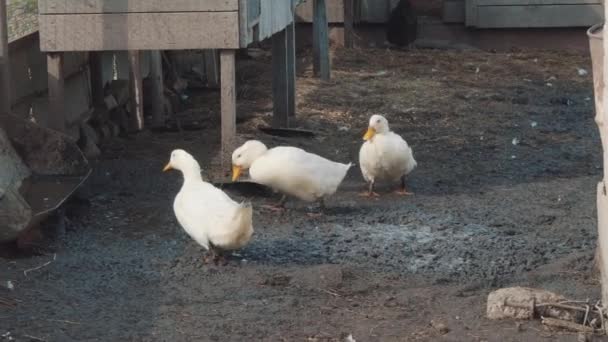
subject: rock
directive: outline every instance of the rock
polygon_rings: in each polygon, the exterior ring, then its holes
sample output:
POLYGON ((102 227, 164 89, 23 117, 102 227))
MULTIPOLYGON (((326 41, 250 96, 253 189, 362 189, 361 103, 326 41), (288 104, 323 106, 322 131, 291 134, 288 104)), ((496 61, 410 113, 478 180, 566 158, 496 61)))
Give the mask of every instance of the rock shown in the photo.
POLYGON ((25 229, 32 216, 32 212, 30 207, 20 193, 19 190, 23 180, 30 176, 30 171, 14 149, 9 139, 4 130, 0 127, 0 242, 9 241, 16 239, 20 232, 25 229))
POLYGON ((446 324, 433 320, 431 320, 431 326, 441 334, 444 335, 448 333, 450 331, 446 324))
POLYGON ((510 318, 513 319, 530 319, 534 318, 536 314, 559 318, 566 320, 570 320, 573 318, 570 312, 549 307, 543 307, 541 312, 536 312, 535 305, 541 303, 554 303, 565 300, 565 298, 554 293, 545 290, 539 289, 520 287, 513 287, 500 289, 490 293, 488 296, 487 307, 487 317, 494 320, 510 318))

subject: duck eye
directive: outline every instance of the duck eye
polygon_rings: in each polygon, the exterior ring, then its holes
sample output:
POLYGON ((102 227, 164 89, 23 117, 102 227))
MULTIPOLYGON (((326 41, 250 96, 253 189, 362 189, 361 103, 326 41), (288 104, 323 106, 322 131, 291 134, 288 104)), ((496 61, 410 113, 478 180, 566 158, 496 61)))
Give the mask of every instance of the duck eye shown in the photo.
POLYGON ((379 123, 382 121, 379 119, 378 118, 376 122, 379 123))

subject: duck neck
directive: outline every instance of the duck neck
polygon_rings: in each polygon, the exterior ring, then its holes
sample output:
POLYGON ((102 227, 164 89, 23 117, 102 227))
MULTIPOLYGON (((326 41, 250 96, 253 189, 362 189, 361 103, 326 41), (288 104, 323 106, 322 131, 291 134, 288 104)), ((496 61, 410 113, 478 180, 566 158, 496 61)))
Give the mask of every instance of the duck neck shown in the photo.
POLYGON ((199 182, 203 181, 201 173, 200 167, 193 166, 182 170, 182 171, 184 179, 184 183, 195 182, 199 182))

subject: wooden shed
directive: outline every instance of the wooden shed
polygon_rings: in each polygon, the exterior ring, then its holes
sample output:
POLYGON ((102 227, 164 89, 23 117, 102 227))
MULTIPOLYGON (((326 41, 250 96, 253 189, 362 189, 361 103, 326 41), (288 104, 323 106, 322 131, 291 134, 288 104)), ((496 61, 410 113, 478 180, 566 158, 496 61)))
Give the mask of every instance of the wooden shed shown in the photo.
MULTIPOLYGON (((48 53, 49 90, 54 118, 54 127, 62 131, 65 121, 63 115, 65 103, 63 96, 64 92, 63 53, 71 51, 130 51, 133 102, 139 128, 143 128, 139 50, 158 51, 163 50, 204 49, 219 50, 220 60, 222 119, 222 154, 225 160, 234 148, 236 128, 235 51, 272 36, 273 44, 273 85, 275 107, 273 125, 278 126, 288 126, 290 116, 295 114, 295 40, 294 15, 295 7, 304 0, 91 0, 85 1, 39 0, 40 49, 48 53)), ((327 24, 324 0, 314 0, 318 16, 317 27, 321 28, 317 46, 319 65, 328 70, 329 60, 327 49, 327 24)), ((153 58, 153 68, 160 68, 160 58, 153 58)), ((158 96, 162 98, 162 88, 157 86, 158 96)), ((100 85, 92 84, 92 88, 99 89, 100 85)), ((100 70, 92 70, 92 74, 98 74, 100 70)), ((91 80, 102 79, 93 75, 91 80)))

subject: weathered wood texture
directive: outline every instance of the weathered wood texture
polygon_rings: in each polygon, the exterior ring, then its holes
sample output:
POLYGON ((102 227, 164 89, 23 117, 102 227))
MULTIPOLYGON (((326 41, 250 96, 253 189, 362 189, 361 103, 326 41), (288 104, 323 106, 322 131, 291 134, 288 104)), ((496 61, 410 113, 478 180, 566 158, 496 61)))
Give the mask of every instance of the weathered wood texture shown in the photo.
POLYGON ((289 118, 295 115, 295 44, 293 24, 272 36, 272 73, 273 77, 272 81, 273 99, 273 115, 272 126, 275 128, 289 128, 289 118))
POLYGON ((313 0, 314 15, 313 30, 313 70, 314 74, 324 80, 330 80, 330 75, 329 41, 327 17, 326 12, 326 5, 325 0, 313 0))
POLYGON ((221 156, 222 170, 231 165, 231 154, 235 147, 236 133, 236 99, 235 54, 236 50, 220 50, 221 79, 221 139, 222 143, 221 156))
POLYGON ((1 1, 0 4, 0 115, 5 114, 10 112, 10 103, 11 99, 10 94, 10 83, 9 62, 8 39, 7 12, 6 5, 6 1, 1 1))
POLYGON ((528 0, 466 0, 466 25, 481 28, 526 28, 571 27, 589 26, 603 20, 603 8, 600 0, 540 0, 532 2, 528 0))
MULTIPOLYGON (((340 23, 344 22, 345 4, 346 0, 327 0, 327 17, 329 23, 340 23)), ((297 8, 296 13, 296 17, 298 21, 305 22, 313 22, 313 13, 314 13, 312 1, 307 1, 297 8)))
POLYGON ((142 77, 140 65, 140 52, 136 50, 137 51, 129 51, 130 75, 129 81, 130 85, 130 98, 131 104, 130 108, 131 120, 131 129, 135 131, 141 131, 144 127, 143 101, 142 82, 142 77))
POLYGON ((354 48, 354 41, 355 37, 354 30, 354 0, 343 0, 344 4, 344 46, 347 48, 354 48))
MULTIPOLYGON (((608 168, 608 101, 604 101, 608 98, 608 71, 608 39, 605 39, 604 31, 602 32, 603 42, 603 53, 600 68, 594 68, 594 73, 599 72, 595 77, 600 76, 603 83, 595 84, 596 96, 598 92, 601 92, 600 104, 596 97, 596 115, 595 120, 600 132, 603 150, 603 167, 604 173, 602 181, 597 185, 597 202, 598 224, 598 245, 601 263, 599 263, 601 275, 602 293, 602 303, 608 303, 608 197, 606 185, 607 180, 606 176, 608 168)), ((608 5, 604 9, 605 18, 608 18, 608 5)), ((604 21, 604 28, 608 28, 608 23, 604 21)), ((599 57, 596 53, 593 57, 597 60, 599 57)))
POLYGON ((90 52, 89 55, 89 65, 90 79, 91 93, 92 101, 95 106, 103 106, 104 102, 104 93, 102 55, 100 52, 90 52))
POLYGON ((164 112, 164 88, 163 75, 161 51, 150 51, 150 80, 152 85, 151 89, 152 89, 151 94, 147 94, 145 95, 152 98, 151 117, 152 115, 152 126, 157 127, 164 125, 165 121, 164 112))
POLYGON ((50 117, 48 123, 48 127, 64 133, 66 128, 65 105, 65 90, 64 67, 64 62, 63 53, 53 53, 47 55, 48 84, 49 96, 50 117))
POLYGON ((40 15, 40 27, 41 51, 88 51, 111 50, 159 50, 192 49, 239 48, 239 19, 238 12, 191 12, 189 13, 146 13, 112 14, 46 15, 40 15))
POLYGON ((216 88, 220 86, 220 73, 219 52, 216 50, 204 50, 203 61, 205 71, 205 75, 207 80, 207 86, 212 88, 216 88))
POLYGON ((39 14, 46 14, 105 13, 161 12, 195 12, 218 11, 238 11, 238 0, 85 0, 39 0, 39 14))

